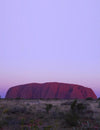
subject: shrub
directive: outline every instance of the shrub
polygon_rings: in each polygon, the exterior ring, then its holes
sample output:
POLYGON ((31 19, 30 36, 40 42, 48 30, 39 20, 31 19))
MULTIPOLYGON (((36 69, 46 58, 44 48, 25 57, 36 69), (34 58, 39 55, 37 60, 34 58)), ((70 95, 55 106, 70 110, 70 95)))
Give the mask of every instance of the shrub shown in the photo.
POLYGON ((12 107, 14 108, 4 109, 3 113, 12 114, 21 113, 25 113, 26 112, 26 108, 22 107, 12 107))
MULTIPOLYGON (((71 105, 71 111, 73 115, 73 116, 77 116, 78 118, 81 117, 84 112, 83 110, 87 107, 82 103, 77 103, 77 100, 74 100, 71 105)), ((73 120, 74 120, 74 119, 73 118, 73 120)))
POLYGON ((3 110, 3 114, 7 114, 9 111, 7 108, 3 110))
POLYGON ((53 105, 51 104, 46 104, 46 108, 45 108, 47 113, 49 113, 49 112, 53 105))
POLYGON ((73 112, 75 108, 77 103, 77 100, 74 100, 71 105, 71 109, 73 112))
POLYGON ((0 119, 0 129, 2 130, 3 126, 7 125, 8 124, 6 120, 2 119, 1 121, 0 119))
POLYGON ((70 125, 71 126, 77 126, 79 117, 78 118, 77 114, 74 113, 74 114, 70 112, 70 113, 67 114, 65 119, 66 123, 70 125))
POLYGON ((50 125, 51 126, 47 126, 43 127, 44 129, 45 130, 51 130, 52 126, 50 125))
POLYGON ((88 119, 93 119, 93 114, 95 113, 91 110, 87 110, 86 113, 87 120, 88 119))
POLYGON ((77 106, 78 111, 80 111, 84 109, 85 109, 85 107, 83 103, 78 103, 77 106))
POLYGON ((100 108, 100 103, 99 101, 98 108, 100 108))
POLYGON ((93 100, 93 98, 91 97, 87 97, 86 100, 93 100))
POLYGON ((100 97, 97 99, 100 100, 100 97))

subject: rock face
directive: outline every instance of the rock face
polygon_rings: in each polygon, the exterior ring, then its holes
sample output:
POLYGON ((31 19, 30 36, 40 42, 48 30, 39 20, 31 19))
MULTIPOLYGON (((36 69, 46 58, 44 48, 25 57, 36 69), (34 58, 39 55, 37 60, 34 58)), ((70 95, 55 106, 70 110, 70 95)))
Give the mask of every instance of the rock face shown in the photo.
POLYGON ((11 88, 7 91, 6 98, 20 98, 31 99, 29 98, 37 99, 44 98, 42 99, 52 98, 67 99, 71 99, 75 98, 80 99, 84 99, 88 97, 92 97, 92 98, 96 99, 97 97, 91 88, 87 88, 83 86, 74 84, 61 83, 53 82, 50 82, 46 83, 34 83, 22 85, 16 86, 11 88))

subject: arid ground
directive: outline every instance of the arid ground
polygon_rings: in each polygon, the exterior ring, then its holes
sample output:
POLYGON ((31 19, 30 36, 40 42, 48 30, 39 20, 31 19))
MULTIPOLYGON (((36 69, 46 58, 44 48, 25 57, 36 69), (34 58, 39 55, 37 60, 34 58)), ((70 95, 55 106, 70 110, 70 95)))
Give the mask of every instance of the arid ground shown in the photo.
POLYGON ((94 99, 88 98, 90 99, 79 100, 75 99, 71 100, 67 100, 51 99, 46 100, 40 99, 39 100, 33 99, 28 100, 22 99, 0 99, 0 130, 65 130, 86 129, 90 128, 99 130, 100 128, 100 99, 92 100, 94 99))

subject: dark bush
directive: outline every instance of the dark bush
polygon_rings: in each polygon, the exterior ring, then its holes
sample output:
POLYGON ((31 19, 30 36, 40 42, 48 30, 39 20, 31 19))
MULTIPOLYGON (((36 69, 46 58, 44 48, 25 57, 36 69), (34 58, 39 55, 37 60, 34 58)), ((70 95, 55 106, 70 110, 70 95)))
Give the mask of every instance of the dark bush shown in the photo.
POLYGON ((71 110, 73 111, 75 109, 77 102, 77 100, 74 100, 71 105, 71 110))
POLYGON ((53 105, 51 104, 46 104, 46 108, 45 108, 47 113, 49 113, 49 112, 53 105))
POLYGON ((7 125, 8 124, 6 120, 2 119, 4 120, 0 120, 0 129, 2 130, 3 126, 7 125))
POLYGON ((79 117, 78 118, 77 114, 74 113, 74 114, 70 112, 70 113, 67 114, 65 119, 66 123, 70 125, 71 126, 77 126, 79 117))
POLYGON ((77 110, 81 111, 81 110, 85 109, 85 107, 83 103, 78 103, 77 106, 77 110))
POLYGON ((100 97, 97 99, 100 100, 100 97))
POLYGON ((21 113, 25 113, 26 112, 26 108, 22 107, 14 107, 12 108, 6 109, 5 108, 4 113, 10 114, 14 114, 19 113, 17 114, 21 113))
POLYGON ((86 100, 93 100, 93 98, 91 97, 87 97, 86 100))
POLYGON ((100 102, 99 100, 98 108, 100 108, 100 102))

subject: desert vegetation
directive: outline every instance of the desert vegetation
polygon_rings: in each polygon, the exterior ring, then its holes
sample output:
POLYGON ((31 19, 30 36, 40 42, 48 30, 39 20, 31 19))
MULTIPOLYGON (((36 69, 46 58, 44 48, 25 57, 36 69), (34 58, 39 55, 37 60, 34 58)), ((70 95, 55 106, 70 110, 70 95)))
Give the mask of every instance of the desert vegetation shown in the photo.
POLYGON ((67 129, 71 130, 90 129, 100 129, 100 100, 96 99, 87 99, 81 100, 77 99, 69 100, 49 99, 45 100, 41 99, 16 99, 0 99, 0 130, 62 130, 67 129))

